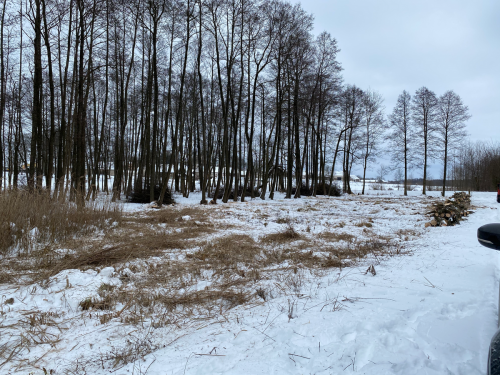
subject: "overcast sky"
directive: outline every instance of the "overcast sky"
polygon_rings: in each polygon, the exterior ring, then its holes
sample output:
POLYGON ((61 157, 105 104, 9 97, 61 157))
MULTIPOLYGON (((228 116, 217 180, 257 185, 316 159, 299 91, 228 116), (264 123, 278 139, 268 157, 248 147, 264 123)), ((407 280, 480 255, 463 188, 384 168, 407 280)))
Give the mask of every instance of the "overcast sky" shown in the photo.
POLYGON ((468 131, 472 140, 489 140, 500 141, 500 0, 306 0, 302 0, 302 7, 315 17, 315 34, 326 31, 336 38, 341 51, 337 57, 344 68, 343 75, 346 83, 354 84, 363 89, 371 88, 380 92, 385 99, 386 113, 392 111, 398 96, 405 89, 412 94, 420 87, 425 86, 432 90, 439 96, 447 90, 454 90, 468 107, 472 116, 468 123, 468 131))

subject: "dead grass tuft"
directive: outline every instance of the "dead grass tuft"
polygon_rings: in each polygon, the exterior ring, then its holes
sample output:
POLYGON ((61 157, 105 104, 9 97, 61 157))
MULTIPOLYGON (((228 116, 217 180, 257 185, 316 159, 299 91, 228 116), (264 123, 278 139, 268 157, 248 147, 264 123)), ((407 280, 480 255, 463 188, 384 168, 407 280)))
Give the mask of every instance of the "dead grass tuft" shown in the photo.
POLYGON ((369 228, 373 227, 373 224, 371 222, 367 221, 363 222, 359 222, 355 224, 355 226, 360 227, 364 227, 369 228))
POLYGON ((112 292, 116 287, 115 285, 105 284, 107 283, 102 283, 98 290, 98 294, 102 297, 107 293, 112 292))
POLYGON ((275 243, 273 244, 280 243, 284 243, 298 240, 303 237, 297 232, 290 223, 285 230, 276 233, 272 233, 262 237, 261 242, 266 244, 275 243))
POLYGON ((297 212, 305 212, 314 211, 318 211, 320 210, 312 206, 306 205, 308 206, 301 207, 297 209, 297 212))
POLYGON ((355 238, 355 236, 351 234, 343 232, 322 232, 318 237, 328 242, 337 242, 341 241, 350 242, 355 238))
POLYGON ((114 296, 110 294, 105 294, 104 297, 99 298, 93 297, 89 297, 83 300, 79 303, 79 307, 84 311, 95 310, 112 310, 116 303, 114 296))
POLYGON ((418 236, 415 230, 409 229, 399 229, 396 233, 396 234, 401 240, 408 241, 410 238, 418 236))
POLYGON ((343 228, 346 226, 346 223, 342 221, 340 222, 335 225, 334 226, 334 227, 343 228))
POLYGON ((164 242, 156 238, 142 239, 136 238, 128 243, 122 242, 117 245, 111 246, 107 240, 100 241, 96 241, 92 243, 76 244, 74 249, 69 249, 62 254, 47 249, 44 253, 37 256, 39 263, 37 269, 33 269, 31 263, 25 262, 11 262, 12 268, 20 271, 24 271, 35 280, 43 280, 60 272, 67 269, 78 269, 85 270, 91 268, 114 266, 118 264, 137 259, 146 258, 161 254, 163 250, 172 246, 176 246, 177 242, 171 243, 168 239, 164 242))
POLYGON ((263 288, 259 287, 256 291, 256 295, 262 299, 262 300, 266 301, 266 299, 267 299, 265 290, 263 288))
POLYGON ((325 257, 325 258, 321 264, 322 267, 327 268, 341 268, 346 266, 346 265, 342 263, 342 262, 339 258, 333 257, 330 253, 329 255, 325 257))
POLYGON ((289 224, 291 222, 289 218, 278 218, 275 222, 279 224, 289 224))
POLYGON ((257 244, 249 235, 232 235, 232 236, 224 237, 207 244, 200 250, 194 253, 186 255, 189 258, 209 262, 212 264, 216 263, 225 265, 241 263, 248 264, 255 262, 255 257, 261 252, 261 248, 257 244))
POLYGON ((298 265, 298 264, 305 265, 309 267, 314 267, 320 264, 321 260, 312 250, 306 251, 297 251, 293 249, 288 249, 283 252, 283 260, 287 260, 293 264, 298 265))

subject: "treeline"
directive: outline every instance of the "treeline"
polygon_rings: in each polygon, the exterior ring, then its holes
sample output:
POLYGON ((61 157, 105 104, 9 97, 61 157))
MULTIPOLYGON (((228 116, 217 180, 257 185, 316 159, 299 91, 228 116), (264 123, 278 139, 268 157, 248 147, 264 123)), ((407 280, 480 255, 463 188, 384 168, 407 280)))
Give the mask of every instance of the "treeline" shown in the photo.
POLYGON ((2 142, 0 163, 3 167, 3 187, 8 188, 26 184, 32 190, 44 187, 61 196, 69 194, 81 204, 101 190, 113 193, 113 200, 137 191, 161 202, 167 190, 172 189, 186 196, 197 187, 202 190, 202 203, 206 203, 208 196, 226 201, 248 191, 253 197, 258 186, 262 199, 278 190, 285 191, 287 197, 300 197, 300 187, 305 186, 315 194, 328 194, 336 164, 342 166, 344 191, 351 192, 349 180, 353 165, 362 166, 365 176, 368 164, 374 160, 389 133, 395 165, 404 165, 405 175, 411 166, 423 167, 425 187, 427 159, 440 156, 447 171, 448 152, 461 136, 469 115, 459 96, 450 91, 439 98, 424 86, 412 98, 405 91, 387 122, 381 94, 342 83, 337 41, 328 32, 313 36, 313 17, 300 7, 281 0, 30 0, 11 3, 3 0, 0 22, 1 66, 0 134, 2 142))
POLYGON ((495 191, 500 183, 500 144, 496 143, 478 142, 469 142, 464 144, 461 150, 458 154, 452 170, 452 179, 457 189, 472 191, 495 191))

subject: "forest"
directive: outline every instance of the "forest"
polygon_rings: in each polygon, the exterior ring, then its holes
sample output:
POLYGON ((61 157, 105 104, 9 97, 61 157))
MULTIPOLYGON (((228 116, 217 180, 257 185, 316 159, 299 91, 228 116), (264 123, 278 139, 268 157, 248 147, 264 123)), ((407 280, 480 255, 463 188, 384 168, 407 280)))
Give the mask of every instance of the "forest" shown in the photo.
POLYGON ((427 172, 431 160, 442 164, 443 196, 448 179, 461 188, 492 189, 499 182, 500 146, 467 143, 465 127, 471 115, 458 94, 451 90, 439 96, 425 86, 412 94, 404 90, 388 116, 382 95, 374 89, 363 89, 342 79, 343 66, 338 59, 341 44, 329 33, 313 34, 314 18, 301 7, 282 0, 36 0, 3 1, 0 17, 0 122, 2 189, 25 187, 31 191, 45 189, 56 197, 69 197, 82 205, 103 190, 115 200, 133 196, 140 200, 164 202, 173 190, 186 197, 197 188, 202 192, 201 204, 250 197, 272 198, 275 191, 285 191, 288 198, 309 194, 332 194, 335 170, 342 170, 342 191, 351 193, 350 176, 356 166, 363 181, 381 153, 391 156, 391 171, 406 185, 411 169, 423 174, 423 194, 426 190, 427 172))

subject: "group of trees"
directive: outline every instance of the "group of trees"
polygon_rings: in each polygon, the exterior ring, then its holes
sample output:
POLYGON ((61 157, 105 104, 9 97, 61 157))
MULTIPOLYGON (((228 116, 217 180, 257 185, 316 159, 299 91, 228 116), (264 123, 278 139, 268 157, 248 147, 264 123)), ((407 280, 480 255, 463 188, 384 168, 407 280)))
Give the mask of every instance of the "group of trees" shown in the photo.
MULTIPOLYGON (((259 185, 262 199, 278 190, 286 191, 286 197, 300 197, 301 186, 326 195, 334 177, 335 164, 342 164, 344 191, 350 192, 349 178, 354 164, 362 167, 364 178, 370 162, 377 156, 388 126, 381 96, 377 92, 343 84, 336 40, 326 32, 313 36, 313 18, 299 6, 280 0, 27 0, 15 2, 3 0, 0 17, 0 124, 2 184, 5 188, 26 184, 32 189, 48 188, 57 197, 68 193, 81 204, 101 190, 112 192, 114 200, 138 190, 161 202, 167 189, 174 189, 186 196, 199 184, 204 204, 208 195, 228 201, 233 191, 251 192, 259 185)), ((439 98, 423 87, 412 98, 404 91, 390 117, 392 150, 396 159, 404 161, 405 169, 422 164, 424 168, 424 193, 427 159, 436 153, 436 139, 440 140, 446 172, 449 148, 462 134, 469 112, 455 93, 449 91, 439 98)))
POLYGON ((439 97, 425 86, 416 91, 413 97, 406 91, 399 95, 396 105, 389 117, 391 128, 389 137, 390 151, 394 165, 404 170, 404 194, 407 195, 408 175, 409 170, 416 167, 423 169, 423 194, 426 194, 429 161, 435 159, 441 159, 443 163, 443 172, 442 195, 445 195, 447 176, 450 157, 453 151, 461 148, 466 136, 465 128, 466 122, 470 117, 468 107, 464 105, 459 95, 452 91, 448 91, 439 97))
POLYGON ((460 152, 456 153, 452 159, 451 180, 454 186, 458 189, 472 191, 489 191, 496 190, 498 184, 500 184, 500 144, 488 142, 466 142, 461 148, 460 152))

